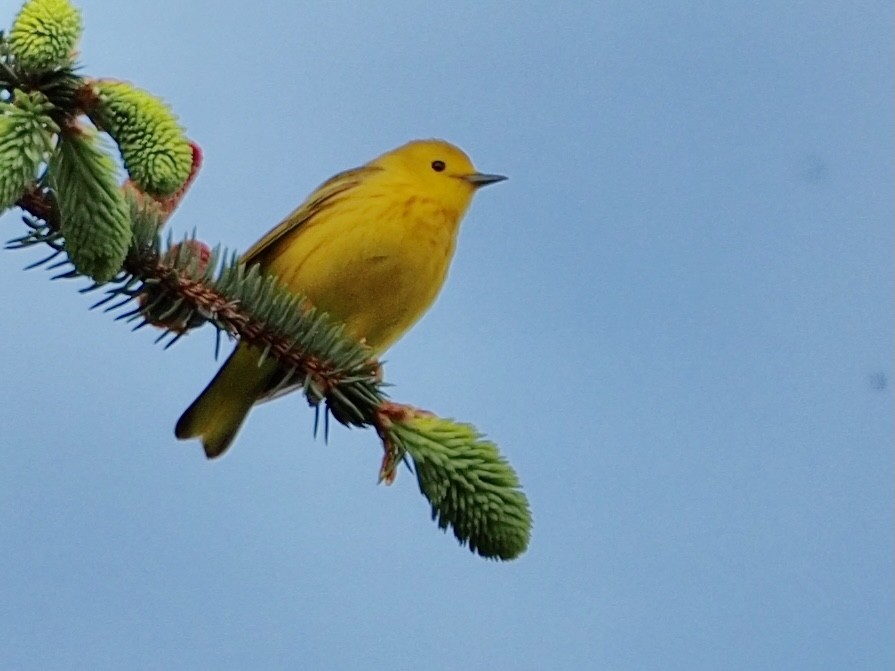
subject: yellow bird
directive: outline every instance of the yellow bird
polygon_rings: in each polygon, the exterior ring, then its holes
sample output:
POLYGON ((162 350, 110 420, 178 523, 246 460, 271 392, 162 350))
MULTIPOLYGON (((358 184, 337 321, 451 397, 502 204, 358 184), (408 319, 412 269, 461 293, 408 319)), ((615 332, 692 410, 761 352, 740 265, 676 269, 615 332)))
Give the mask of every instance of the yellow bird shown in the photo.
MULTIPOLYGON (((507 179, 500 175, 478 173, 464 151, 442 140, 413 141, 386 153, 360 167, 337 174, 317 188, 298 208, 246 252, 241 260, 247 267, 258 264, 263 273, 277 276, 290 290, 304 294, 314 305, 348 326, 347 331, 380 354, 398 340, 432 305, 444 282, 454 251, 459 226, 477 188, 507 179)), ((271 357, 259 367, 260 351, 240 343, 200 396, 178 420, 174 433, 179 439, 200 438, 208 458, 218 457, 229 447, 253 404, 269 397, 277 378, 278 365, 271 357)))

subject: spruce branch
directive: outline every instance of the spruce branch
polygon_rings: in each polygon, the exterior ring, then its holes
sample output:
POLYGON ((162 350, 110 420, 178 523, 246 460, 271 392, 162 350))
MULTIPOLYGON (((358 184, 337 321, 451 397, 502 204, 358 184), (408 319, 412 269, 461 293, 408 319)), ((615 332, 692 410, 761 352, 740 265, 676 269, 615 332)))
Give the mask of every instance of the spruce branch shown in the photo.
POLYGON ((61 135, 55 151, 50 158, 48 173, 49 184, 57 199, 65 248, 72 264, 78 272, 102 283, 112 279, 120 270, 130 245, 132 231, 125 199, 116 177, 114 164, 110 155, 102 150, 96 133, 70 125, 61 135))
POLYGON ((12 206, 30 185, 36 180, 38 171, 46 156, 52 150, 54 134, 59 133, 59 126, 46 114, 53 108, 40 92, 27 93, 20 91, 12 91, 12 102, 0 102, 0 211, 12 206))
POLYGON ((0 34, 0 212, 14 204, 23 210, 26 233, 6 244, 10 249, 46 246, 51 254, 29 267, 44 265, 58 272, 53 279, 88 277, 94 281, 81 292, 104 291, 104 296, 94 304, 137 329, 150 325, 162 329, 159 339, 169 347, 191 330, 206 324, 256 350, 261 360, 276 359, 278 376, 272 395, 299 388, 313 406, 347 426, 371 427, 380 435, 384 451, 379 480, 392 483, 400 463, 410 461, 437 524, 481 556, 505 560, 519 556, 528 547, 531 514, 517 476, 495 447, 473 428, 388 400, 379 364, 370 350, 305 298, 288 290, 279 280, 241 262, 238 255, 219 246, 212 249, 192 236, 177 240, 169 233, 164 241, 160 231, 196 177, 203 158, 198 145, 187 140, 171 111, 157 99, 122 82, 83 79, 70 58, 80 33, 80 14, 65 0, 30 0, 21 11, 10 40, 0 34), (119 186, 112 159, 101 140, 103 130, 115 140, 129 178, 119 186))
POLYGON ((431 504, 432 517, 442 529, 452 528, 455 536, 461 544, 469 544, 470 549, 484 556, 506 560, 516 557, 527 549, 532 521, 527 499, 520 490, 521 485, 516 474, 491 441, 485 440, 472 425, 456 423, 408 406, 391 406, 383 409, 382 424, 378 427, 381 437, 387 430, 386 440, 394 441, 397 454, 409 453, 413 461, 419 487, 431 504))
POLYGON ((81 34, 81 13, 66 0, 30 0, 24 4, 16 18, 9 36, 9 51, 15 55, 18 66, 27 71, 46 70, 65 64, 71 57, 81 34))
POLYGON ((159 99, 124 82, 109 80, 98 80, 84 91, 90 98, 90 116, 96 125, 110 134, 118 144, 126 169, 136 186, 142 191, 153 196, 166 197, 177 191, 186 180, 192 167, 192 153, 190 145, 171 110, 159 99))

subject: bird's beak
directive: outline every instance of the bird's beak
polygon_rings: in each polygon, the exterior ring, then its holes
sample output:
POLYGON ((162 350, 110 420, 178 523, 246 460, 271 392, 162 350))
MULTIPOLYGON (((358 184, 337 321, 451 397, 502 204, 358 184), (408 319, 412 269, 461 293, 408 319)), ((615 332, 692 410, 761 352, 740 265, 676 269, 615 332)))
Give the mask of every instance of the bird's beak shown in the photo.
POLYGON ((471 173, 473 174, 466 175, 461 178, 476 188, 503 181, 507 179, 507 177, 501 175, 478 173, 471 173))

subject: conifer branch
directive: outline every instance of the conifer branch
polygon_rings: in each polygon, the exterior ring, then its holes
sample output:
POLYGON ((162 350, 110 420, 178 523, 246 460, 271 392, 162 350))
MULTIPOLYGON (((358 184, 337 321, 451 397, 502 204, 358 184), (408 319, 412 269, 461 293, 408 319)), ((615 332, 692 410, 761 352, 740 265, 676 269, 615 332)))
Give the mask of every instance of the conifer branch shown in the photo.
POLYGON ((92 307, 115 313, 135 330, 151 325, 163 329, 158 339, 169 347, 187 332, 206 323, 279 362, 276 393, 300 388, 310 403, 345 425, 375 428, 385 449, 379 481, 393 482, 399 463, 410 461, 440 529, 451 528, 459 541, 481 556, 506 560, 519 556, 527 547, 531 525, 529 506, 513 469, 475 429, 387 399, 379 365, 369 349, 299 295, 288 290, 276 277, 263 275, 257 266, 246 268, 235 254, 218 247, 211 249, 191 236, 176 242, 170 234, 164 242, 160 231, 195 178, 203 158, 198 145, 187 140, 171 111, 156 98, 125 83, 81 78, 71 57, 81 31, 80 14, 65 0, 29 0, 20 12, 8 39, 0 32, 0 213, 14 204, 25 212, 26 233, 6 244, 11 249, 47 246, 51 254, 28 267, 44 265, 59 272, 53 279, 87 277, 93 282, 81 292, 103 291, 105 295, 92 307), (100 142, 99 132, 109 133, 121 153, 129 179, 119 186, 111 158, 100 142))

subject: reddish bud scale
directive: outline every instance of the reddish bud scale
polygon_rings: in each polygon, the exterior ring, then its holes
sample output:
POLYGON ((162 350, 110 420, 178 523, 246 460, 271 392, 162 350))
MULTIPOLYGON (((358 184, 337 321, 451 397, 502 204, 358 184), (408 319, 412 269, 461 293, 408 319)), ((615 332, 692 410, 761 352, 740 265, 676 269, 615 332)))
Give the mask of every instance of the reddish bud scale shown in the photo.
POLYGON ((122 189, 130 191, 136 195, 139 202, 145 206, 151 204, 158 210, 161 220, 161 225, 165 223, 180 203, 197 176, 202 164, 203 158, 202 150, 197 143, 190 141, 189 143, 192 150, 192 162, 189 175, 179 190, 167 198, 157 198, 142 191, 128 178, 122 185, 122 189))
MULTIPOLYGON (((397 476, 397 469, 403 459, 403 455, 390 437, 389 428, 393 422, 404 422, 416 417, 432 417, 433 413, 406 404, 402 404, 386 401, 378 409, 375 425, 378 433, 383 442, 384 453, 379 472, 379 482, 388 485, 393 484, 397 476)), ((378 369, 378 375, 381 380, 381 365, 378 369)))
POLYGON ((190 172, 186 180, 177 192, 166 198, 158 201, 164 214, 164 221, 166 221, 177 207, 194 181, 197 176, 202 164, 203 158, 202 150, 197 143, 190 141, 189 143, 192 150, 192 162, 190 172))
POLYGON ((164 262, 172 264, 184 253, 180 251, 183 246, 188 250, 186 253, 188 258, 197 258, 197 273, 203 273, 206 269, 211 256, 211 250, 209 246, 198 240, 187 240, 182 243, 178 243, 172 246, 164 255, 164 262))

